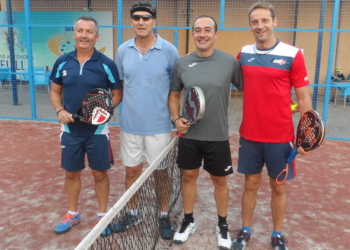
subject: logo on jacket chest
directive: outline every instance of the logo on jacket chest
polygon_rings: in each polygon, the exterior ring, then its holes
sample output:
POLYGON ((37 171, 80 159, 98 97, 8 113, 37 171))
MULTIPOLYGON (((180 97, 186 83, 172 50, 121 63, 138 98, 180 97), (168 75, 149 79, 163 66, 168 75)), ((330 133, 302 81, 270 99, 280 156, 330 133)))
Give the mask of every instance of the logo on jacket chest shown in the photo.
POLYGON ((286 64, 286 60, 280 59, 274 59, 273 58, 272 63, 281 65, 286 64))

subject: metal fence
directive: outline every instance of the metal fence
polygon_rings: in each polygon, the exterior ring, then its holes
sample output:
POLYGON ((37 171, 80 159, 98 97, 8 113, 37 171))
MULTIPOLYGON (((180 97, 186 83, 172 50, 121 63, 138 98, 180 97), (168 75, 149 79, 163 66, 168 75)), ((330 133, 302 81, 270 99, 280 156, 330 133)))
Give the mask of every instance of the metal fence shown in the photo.
MULTIPOLYGON (((0 93, 0 118, 57 121, 56 115, 50 103, 48 91, 49 87, 48 76, 55 60, 61 55, 74 49, 73 24, 76 18, 82 15, 91 15, 100 22, 100 38, 95 48, 113 59, 119 45, 135 35, 130 25, 129 8, 134 1, 110 0, 62 0, 58 1, 34 0, 0 0, 1 7, 0 16, 0 71, 10 69, 9 75, 2 81, 0 93)), ((327 139, 350 140, 350 98, 350 89, 350 49, 350 0, 339 1, 316 0, 276 1, 272 0, 278 20, 276 34, 279 39, 303 49, 310 81, 309 92, 313 102, 313 107, 323 116, 327 129, 327 139), (343 75, 345 80, 335 81, 331 77, 333 73, 343 75), (334 103, 332 97, 336 97, 334 103), (336 68, 341 70, 335 72, 336 68)), ((236 56, 243 45, 254 43, 254 38, 249 29, 248 8, 256 1, 194 0, 171 1, 167 0, 152 0, 152 4, 157 7, 157 26, 155 31, 162 37, 174 44, 182 56, 195 48, 191 38, 191 24, 198 15, 209 14, 218 21, 220 35, 215 47, 236 56)), ((119 124, 118 112, 116 112, 113 122, 119 124)))

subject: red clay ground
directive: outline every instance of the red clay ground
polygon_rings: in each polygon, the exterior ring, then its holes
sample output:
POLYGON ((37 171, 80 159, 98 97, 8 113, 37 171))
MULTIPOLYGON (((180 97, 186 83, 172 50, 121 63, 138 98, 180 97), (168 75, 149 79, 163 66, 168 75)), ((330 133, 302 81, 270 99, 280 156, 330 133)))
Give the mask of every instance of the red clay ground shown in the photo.
MULTIPOLYGON (((88 169, 82 172, 83 184, 80 200, 81 223, 63 235, 57 235, 52 231, 67 209, 66 196, 64 190, 64 173, 60 168, 60 146, 59 141, 60 127, 59 123, 0 120, 0 157, 3 161, 0 165, 1 176, 0 183, 0 213, 2 221, 0 228, 0 249, 13 250, 59 250, 74 249, 92 228, 97 210, 97 203, 94 193, 92 176, 88 169)), ((297 178, 289 183, 287 213, 285 219, 284 233, 290 241, 289 246, 290 250, 350 249, 350 142, 326 140, 321 147, 308 156, 297 156, 298 174, 297 178)), ((200 249, 217 249, 215 230, 217 219, 212 187, 208 174, 203 170, 198 181, 198 193, 194 215, 198 231, 184 244, 180 246, 173 245, 170 249, 175 250, 200 249)), ((253 220, 253 235, 247 249, 252 250, 272 249, 269 245, 271 231, 270 194, 266 174, 259 193, 259 198, 253 220)), ((116 163, 110 171, 111 191, 109 207, 113 205, 123 193, 124 168, 118 158, 119 142, 119 127, 113 126, 111 130, 111 137, 116 163)), ((240 208, 240 197, 242 192, 243 176, 236 173, 228 178, 231 193, 228 220, 232 238, 234 230, 239 229, 241 225, 240 208)), ((231 135, 233 164, 235 169, 237 163, 238 135, 231 135)))

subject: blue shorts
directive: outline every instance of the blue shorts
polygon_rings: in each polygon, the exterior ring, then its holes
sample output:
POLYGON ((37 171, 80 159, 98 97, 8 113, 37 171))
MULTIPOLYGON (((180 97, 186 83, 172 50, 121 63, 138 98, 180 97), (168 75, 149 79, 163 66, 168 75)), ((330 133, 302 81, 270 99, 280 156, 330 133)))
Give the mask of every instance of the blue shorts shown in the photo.
POLYGON ((88 136, 84 137, 75 136, 71 134, 66 132, 62 132, 61 137, 61 146, 62 150, 61 163, 62 168, 68 171, 74 172, 75 171, 82 171, 85 167, 85 153, 87 156, 90 169, 102 171, 106 170, 111 168, 111 164, 114 164, 113 156, 108 135, 104 134, 88 136))
POLYGON ((201 141, 197 140, 180 138, 178 148, 178 167, 185 170, 191 170, 199 168, 202 164, 202 160, 204 159, 204 169, 209 173, 214 176, 226 176, 233 173, 232 164, 231 154, 229 141, 201 141))
MULTIPOLYGON (((281 143, 267 143, 251 141, 240 137, 239 141, 240 145, 239 147, 238 172, 244 174, 260 174, 262 170, 265 163, 269 176, 274 179, 278 177, 279 180, 285 180, 285 172, 280 175, 281 172, 286 169, 286 160, 293 148, 293 144, 291 142, 281 143)), ((287 180, 292 179, 296 176, 295 158, 292 163, 293 164, 288 164, 288 173, 287 180)))

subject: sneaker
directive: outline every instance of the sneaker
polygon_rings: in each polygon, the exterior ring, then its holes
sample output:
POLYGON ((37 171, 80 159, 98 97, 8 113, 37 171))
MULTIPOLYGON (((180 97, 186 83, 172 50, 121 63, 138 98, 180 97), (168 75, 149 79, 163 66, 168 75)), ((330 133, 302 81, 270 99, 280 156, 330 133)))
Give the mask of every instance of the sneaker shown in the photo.
POLYGON ((181 244, 188 240, 189 235, 194 233, 196 231, 196 227, 195 222, 191 222, 185 219, 183 219, 182 225, 180 229, 175 233, 173 241, 176 244, 181 244))
POLYGON ((171 228, 170 222, 168 217, 163 217, 159 218, 159 225, 161 237, 162 239, 169 240, 172 238, 174 232, 172 226, 171 228))
POLYGON ((79 210, 77 215, 73 215, 68 213, 64 216, 61 223, 57 225, 55 229, 54 228, 54 232, 58 234, 62 234, 68 231, 72 226, 77 225, 80 221, 80 215, 79 210))
POLYGON ((287 239, 283 236, 278 235, 275 237, 271 237, 271 244, 274 250, 288 250, 288 249, 285 245, 285 243, 288 243, 287 239))
MULTIPOLYGON (((112 234, 112 230, 109 224, 102 232, 100 236, 102 237, 106 237, 112 234)), ((98 216, 96 220, 95 221, 95 226, 101 219, 105 216, 98 216)))
POLYGON ((246 244, 249 242, 251 234, 248 234, 247 231, 244 230, 244 231, 240 229, 241 230, 237 230, 233 233, 236 235, 236 240, 235 238, 232 244, 232 250, 242 250, 246 249, 246 244))
POLYGON ((218 239, 218 246, 220 250, 230 250, 231 248, 232 241, 231 240, 227 224, 220 223, 217 227, 216 225, 216 232, 218 239))
POLYGON ((140 214, 136 215, 133 215, 129 213, 127 213, 120 221, 113 226, 112 230, 116 233, 124 232, 125 231, 131 226, 136 225, 142 222, 142 218, 141 218, 140 214))

